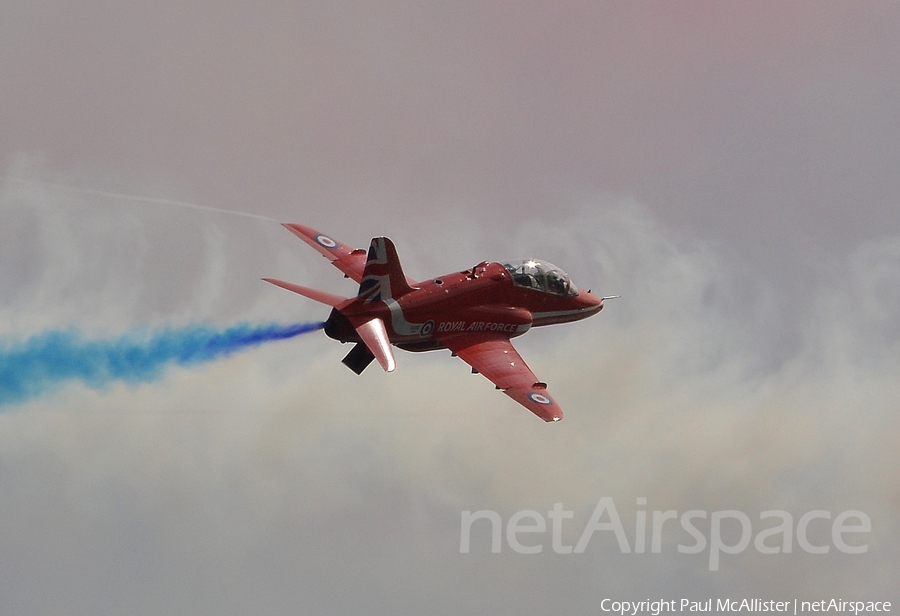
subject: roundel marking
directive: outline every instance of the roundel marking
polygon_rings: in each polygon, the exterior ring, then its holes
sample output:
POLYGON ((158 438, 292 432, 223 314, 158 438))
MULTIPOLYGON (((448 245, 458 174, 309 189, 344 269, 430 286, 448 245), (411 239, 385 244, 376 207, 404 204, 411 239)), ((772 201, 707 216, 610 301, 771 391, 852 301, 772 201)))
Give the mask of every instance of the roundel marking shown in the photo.
POLYGON ((535 392, 529 393, 529 398, 536 403, 544 405, 548 405, 552 404, 552 400, 546 396, 535 392))
POLYGON ((332 249, 337 247, 338 243, 334 240, 327 236, 322 234, 315 235, 315 241, 321 245, 327 248, 332 249))
POLYGON ((423 324, 421 329, 420 334, 425 337, 429 336, 434 330, 434 320, 430 320, 423 324))

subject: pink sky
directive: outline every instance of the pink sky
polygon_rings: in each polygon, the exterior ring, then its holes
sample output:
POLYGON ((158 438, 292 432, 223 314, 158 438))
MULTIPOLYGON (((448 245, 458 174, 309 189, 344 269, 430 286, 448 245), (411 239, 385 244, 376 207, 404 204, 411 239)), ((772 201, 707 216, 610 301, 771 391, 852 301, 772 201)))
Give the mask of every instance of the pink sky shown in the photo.
MULTIPOLYGON (((898 2, 353 2, 62 1, 4 0, 0 9, 0 174, 191 203, 308 224, 363 249, 375 234, 393 238, 410 277, 422 279, 489 259, 542 257, 567 270, 579 287, 623 296, 587 322, 529 332, 516 346, 567 411, 552 432, 445 353, 399 354, 396 373, 354 375, 339 364, 345 350, 318 334, 270 346, 201 368, 173 370, 157 383, 97 391, 73 386, 0 413, 0 612, 14 614, 596 613, 601 599, 746 596, 896 600, 900 497, 897 475, 900 269, 900 10, 898 2), (583 555, 530 557, 481 549, 459 554, 459 523, 462 510, 548 510, 563 501, 581 529, 601 496, 613 496, 631 534, 638 497, 652 510, 744 510, 755 522, 763 510, 864 510, 874 521, 868 555, 725 555, 720 574, 708 571, 706 555, 681 555, 676 534, 665 535, 663 555, 620 555, 609 536, 583 555)), ((58 328, 111 337, 135 326, 324 320, 318 306, 259 281, 267 275, 350 296, 356 289, 276 222, 0 180, 0 342, 58 328)))

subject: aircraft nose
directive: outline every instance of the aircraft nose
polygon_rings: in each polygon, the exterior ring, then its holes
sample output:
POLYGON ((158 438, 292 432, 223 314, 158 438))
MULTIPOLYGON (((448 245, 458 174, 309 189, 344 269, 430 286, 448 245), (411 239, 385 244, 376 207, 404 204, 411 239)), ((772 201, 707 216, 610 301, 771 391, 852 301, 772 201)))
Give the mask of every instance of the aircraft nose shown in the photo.
POLYGON ((581 290, 576 298, 584 309, 589 309, 594 308, 599 311, 603 308, 603 300, 589 291, 585 291, 581 290))

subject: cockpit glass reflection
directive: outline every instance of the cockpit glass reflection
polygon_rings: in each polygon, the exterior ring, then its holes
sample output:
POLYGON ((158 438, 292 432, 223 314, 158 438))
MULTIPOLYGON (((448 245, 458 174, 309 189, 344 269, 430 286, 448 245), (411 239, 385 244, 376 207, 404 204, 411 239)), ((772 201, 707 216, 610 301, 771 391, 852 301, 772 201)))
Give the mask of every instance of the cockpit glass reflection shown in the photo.
POLYGON ((571 281, 565 272, 551 263, 534 259, 529 259, 518 262, 503 262, 504 267, 508 270, 512 277, 515 285, 557 295, 568 296, 574 296, 578 294, 578 289, 571 281))

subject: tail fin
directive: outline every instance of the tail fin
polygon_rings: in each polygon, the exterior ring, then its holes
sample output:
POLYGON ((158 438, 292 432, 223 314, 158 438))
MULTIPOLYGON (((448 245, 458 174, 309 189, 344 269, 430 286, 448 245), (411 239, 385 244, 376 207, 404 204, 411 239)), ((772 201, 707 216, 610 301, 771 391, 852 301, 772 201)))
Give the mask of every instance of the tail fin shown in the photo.
POLYGON ((375 237, 371 241, 358 295, 358 299, 365 303, 399 298, 413 290, 402 270, 395 246, 391 240, 385 237, 375 237))

